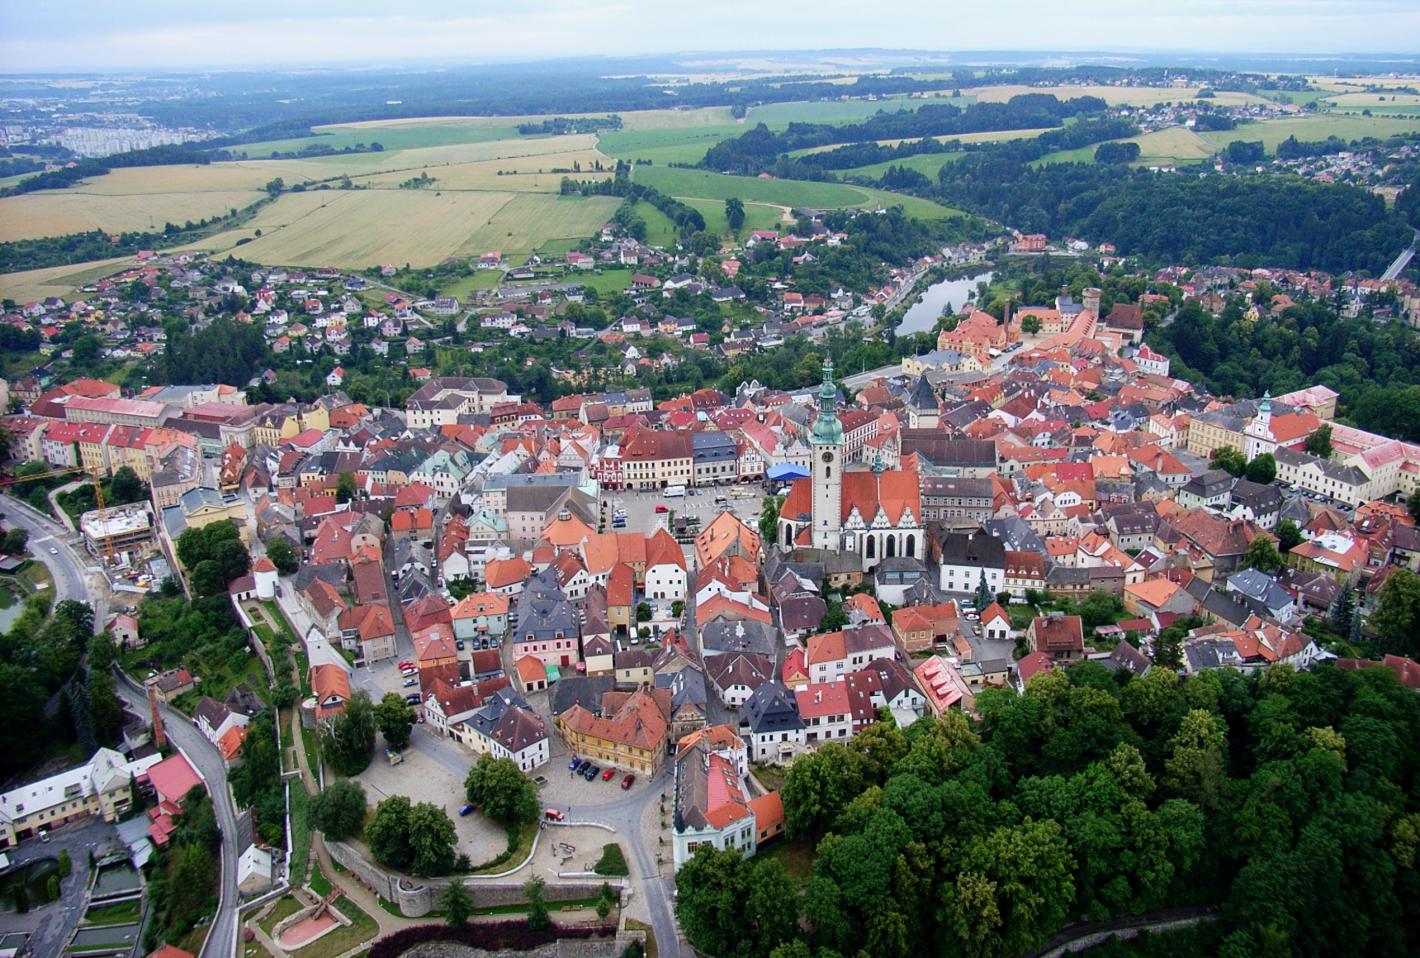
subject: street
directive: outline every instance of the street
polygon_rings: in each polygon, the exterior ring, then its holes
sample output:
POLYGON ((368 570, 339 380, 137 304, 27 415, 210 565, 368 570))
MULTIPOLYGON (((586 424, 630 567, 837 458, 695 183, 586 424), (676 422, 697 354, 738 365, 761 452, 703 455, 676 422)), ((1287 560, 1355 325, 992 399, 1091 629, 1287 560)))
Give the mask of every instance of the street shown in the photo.
MULTIPOLYGON (((235 951, 238 929, 236 870, 238 851, 235 846, 236 816, 226 780, 226 767, 219 753, 187 717, 164 704, 161 709, 167 735, 185 754, 203 778, 212 799, 221 838, 221 872, 219 905, 200 954, 200 958, 229 958, 235 951)), ((117 670, 116 688, 126 705, 138 715, 147 715, 149 706, 143 690, 122 672, 117 670)))
POLYGON ((33 557, 47 566, 55 582, 55 602, 70 599, 89 603, 94 606, 94 619, 96 627, 101 627, 106 614, 106 600, 101 591, 90 586, 86 557, 71 546, 69 540, 72 534, 61 524, 35 510, 26 503, 7 495, 0 502, 7 521, 16 527, 24 529, 29 533, 28 549, 33 557), (57 554, 50 554, 50 548, 57 549, 57 554))

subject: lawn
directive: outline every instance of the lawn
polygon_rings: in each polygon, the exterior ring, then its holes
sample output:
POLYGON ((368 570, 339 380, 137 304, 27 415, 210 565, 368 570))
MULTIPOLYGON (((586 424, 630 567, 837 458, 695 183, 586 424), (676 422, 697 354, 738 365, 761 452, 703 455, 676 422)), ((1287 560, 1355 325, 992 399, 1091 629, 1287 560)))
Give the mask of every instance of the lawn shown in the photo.
POLYGON ((501 270, 489 269, 478 269, 468 276, 456 278, 440 289, 441 295, 457 297, 462 301, 478 290, 489 289, 496 287, 503 276, 501 270))
POLYGON ((629 286, 633 271, 629 269, 604 269, 600 271, 570 273, 564 278, 569 282, 575 282, 589 289, 594 289, 600 296, 623 291, 629 286))
POLYGON ((483 865, 473 868, 469 873, 475 875, 501 873, 523 862, 530 853, 537 830, 536 825, 519 825, 517 841, 508 846, 503 853, 483 865))
POLYGON ((782 766, 755 766, 752 771, 755 777, 766 790, 773 791, 782 789, 785 780, 786 770, 782 766))
POLYGON ((763 850, 758 853, 759 857, 775 859, 781 862, 789 875, 796 883, 801 884, 811 875, 813 863, 813 849, 807 840, 780 838, 763 850))
MULTIPOLYGON (((767 203, 745 202, 745 221, 741 229, 741 236, 747 236, 749 231, 761 229, 773 229, 781 223, 787 211, 779 206, 767 203)), ((700 211, 706 222, 707 232, 723 235, 730 233, 724 210, 724 202, 718 200, 682 198, 681 201, 700 211)))
POLYGON ((345 896, 340 896, 335 903, 335 909, 352 921, 351 925, 341 927, 323 936, 305 947, 291 953, 297 958, 335 958, 374 938, 378 933, 378 925, 375 919, 362 910, 345 896))
POLYGON ((870 208, 902 205, 908 214, 922 218, 945 218, 961 214, 929 201, 875 189, 844 184, 741 177, 699 170, 644 167, 634 172, 637 181, 679 198, 695 198, 722 202, 729 197, 737 196, 747 202, 754 201, 792 207, 805 207, 821 209, 850 208, 870 208))
POLYGON ((304 906, 294 895, 287 895, 278 900, 269 914, 256 924, 269 936, 273 935, 275 926, 284 919, 300 911, 304 906))
POLYGON ((140 903, 137 898, 131 901, 90 909, 84 914, 84 921, 89 924, 98 925, 120 924, 136 921, 140 914, 140 903))

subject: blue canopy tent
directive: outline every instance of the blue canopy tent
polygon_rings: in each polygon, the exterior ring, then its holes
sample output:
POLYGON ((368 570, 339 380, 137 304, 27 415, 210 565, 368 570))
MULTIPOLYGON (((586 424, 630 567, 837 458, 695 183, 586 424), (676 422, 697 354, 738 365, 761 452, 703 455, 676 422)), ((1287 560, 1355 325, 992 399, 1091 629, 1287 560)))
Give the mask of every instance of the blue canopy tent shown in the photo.
POLYGON ((806 467, 793 463, 780 463, 770 468, 767 473, 767 479, 776 482, 784 482, 799 478, 806 478, 810 476, 810 471, 806 467))

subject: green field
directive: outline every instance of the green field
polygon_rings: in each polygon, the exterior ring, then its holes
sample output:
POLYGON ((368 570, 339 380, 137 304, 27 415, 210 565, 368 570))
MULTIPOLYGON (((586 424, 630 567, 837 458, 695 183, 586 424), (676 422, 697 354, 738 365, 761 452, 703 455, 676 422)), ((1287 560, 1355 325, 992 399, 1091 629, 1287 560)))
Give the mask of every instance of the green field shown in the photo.
POLYGON ((926 104, 948 104, 963 107, 976 101, 974 96, 953 97, 949 95, 926 97, 913 97, 903 95, 870 99, 858 99, 811 101, 794 101, 757 106, 750 109, 746 118, 749 126, 762 122, 773 128, 781 128, 792 122, 831 123, 847 123, 860 121, 881 112, 895 112, 906 109, 915 110, 926 104))
POLYGON ((890 166, 904 167, 916 170, 934 181, 943 165, 955 161, 966 154, 958 153, 923 154, 837 171, 844 176, 857 176, 875 180, 884 175, 890 166))
POLYGON ((475 230, 454 255, 478 255, 487 250, 501 250, 506 254, 528 254, 552 240, 580 240, 590 236, 606 223, 619 204, 615 197, 582 197, 536 194, 519 194, 500 208, 483 228, 475 230))
POLYGON ((333 125, 313 128, 317 135, 306 137, 264 141, 231 147, 232 154, 244 153, 254 159, 268 158, 272 152, 295 152, 312 145, 324 145, 336 150, 379 142, 386 151, 518 138, 519 134, 512 124, 492 125, 486 122, 450 122, 414 123, 374 127, 363 125, 333 125))
POLYGON ((668 165, 672 163, 699 163, 709 148, 724 140, 744 132, 745 126, 718 124, 700 127, 692 127, 613 131, 600 134, 597 143, 599 151, 618 159, 633 160, 649 160, 656 165, 668 165))
POLYGON ((1390 117, 1369 117, 1339 113, 1325 113, 1314 116, 1261 121, 1241 125, 1231 131, 1212 131, 1199 134, 1202 139, 1221 149, 1234 140, 1253 142, 1260 140, 1269 153, 1275 152, 1276 146, 1291 136, 1303 141, 1323 140, 1333 135, 1347 141, 1370 137, 1383 138, 1404 133, 1420 132, 1420 119, 1402 119, 1390 117))
POLYGON ((668 247, 674 246, 678 233, 678 229, 673 221, 658 209, 648 203, 640 202, 635 205, 635 213, 647 223, 646 241, 649 245, 668 247))
MULTIPOLYGON (((765 203, 745 202, 745 219, 741 231, 745 236, 750 230, 773 229, 782 222, 785 211, 779 206, 765 203)), ((707 231, 722 235, 730 231, 725 215, 723 201, 717 200, 683 198, 682 202, 700 211, 706 222, 707 231)))
POLYGON ((636 180, 671 196, 721 201, 735 195, 748 203, 752 201, 790 207, 806 207, 820 209, 867 208, 901 205, 909 215, 928 219, 949 217, 961 214, 930 201, 874 189, 843 184, 742 177, 697 170, 647 167, 635 170, 636 180))
MULTIPOLYGON (((1183 126, 1175 126, 1124 139, 1116 142, 1131 142, 1139 144, 1141 150, 1139 159, 1134 166, 1183 165, 1202 162, 1210 158, 1218 147, 1183 126)), ((1091 144, 1078 148, 1053 152, 1034 162, 1035 166, 1058 163, 1092 163, 1098 144, 1091 144)))

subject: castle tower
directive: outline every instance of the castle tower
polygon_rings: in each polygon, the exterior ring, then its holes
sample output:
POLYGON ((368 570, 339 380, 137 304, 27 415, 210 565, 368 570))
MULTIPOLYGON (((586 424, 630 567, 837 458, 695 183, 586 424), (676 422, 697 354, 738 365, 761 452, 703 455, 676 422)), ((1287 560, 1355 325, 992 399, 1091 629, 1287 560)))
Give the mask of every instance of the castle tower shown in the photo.
POLYGON ((817 548, 839 550, 841 540, 841 515, 844 432, 836 410, 837 390, 833 380, 832 358, 824 360, 823 379, 819 392, 819 413, 811 431, 812 461, 812 545, 817 548))

